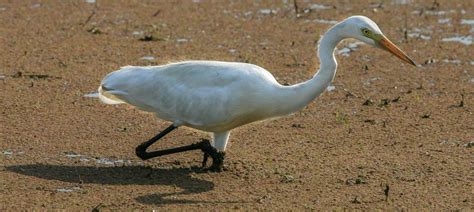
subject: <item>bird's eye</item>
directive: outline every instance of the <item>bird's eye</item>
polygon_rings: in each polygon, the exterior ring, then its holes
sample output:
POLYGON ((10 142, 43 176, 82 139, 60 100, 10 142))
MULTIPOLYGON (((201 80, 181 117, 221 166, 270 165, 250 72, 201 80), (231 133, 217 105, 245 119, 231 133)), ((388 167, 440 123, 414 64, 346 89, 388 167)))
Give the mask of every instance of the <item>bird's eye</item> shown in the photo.
POLYGON ((363 33, 367 35, 368 33, 369 35, 369 30, 367 28, 363 28, 362 31, 363 33))

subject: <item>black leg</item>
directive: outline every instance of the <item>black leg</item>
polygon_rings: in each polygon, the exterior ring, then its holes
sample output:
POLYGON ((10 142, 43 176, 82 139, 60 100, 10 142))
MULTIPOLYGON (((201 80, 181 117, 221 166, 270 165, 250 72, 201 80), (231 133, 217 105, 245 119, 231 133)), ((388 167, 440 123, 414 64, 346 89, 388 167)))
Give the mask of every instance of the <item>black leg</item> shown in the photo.
POLYGON ((145 142, 136 147, 136 155, 143 160, 146 160, 152 158, 170 154, 193 150, 200 149, 204 152, 204 156, 202 164, 203 169, 205 167, 208 159, 208 157, 212 157, 213 161, 211 166, 206 170, 220 172, 223 168, 223 164, 225 153, 223 152, 219 152, 210 144, 209 140, 205 139, 200 142, 185 146, 168 149, 149 152, 146 151, 148 147, 178 127, 171 125, 170 126, 148 141, 145 142))
POLYGON ((191 145, 174 148, 150 152, 146 152, 147 148, 160 139, 173 130, 177 128, 173 125, 171 125, 163 131, 148 141, 143 143, 136 147, 136 155, 143 160, 146 160, 155 157, 171 154, 176 153, 193 150, 197 149, 201 149, 202 144, 201 143, 191 144, 191 145))

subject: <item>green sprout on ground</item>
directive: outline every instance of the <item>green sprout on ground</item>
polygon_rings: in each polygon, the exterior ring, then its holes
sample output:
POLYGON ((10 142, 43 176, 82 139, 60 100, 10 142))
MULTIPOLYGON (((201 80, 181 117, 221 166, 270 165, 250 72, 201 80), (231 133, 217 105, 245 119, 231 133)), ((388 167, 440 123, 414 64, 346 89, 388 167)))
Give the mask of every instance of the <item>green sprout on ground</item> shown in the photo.
POLYGON ((335 114, 336 120, 336 122, 341 124, 348 125, 349 123, 349 119, 347 115, 342 112, 337 111, 335 114))

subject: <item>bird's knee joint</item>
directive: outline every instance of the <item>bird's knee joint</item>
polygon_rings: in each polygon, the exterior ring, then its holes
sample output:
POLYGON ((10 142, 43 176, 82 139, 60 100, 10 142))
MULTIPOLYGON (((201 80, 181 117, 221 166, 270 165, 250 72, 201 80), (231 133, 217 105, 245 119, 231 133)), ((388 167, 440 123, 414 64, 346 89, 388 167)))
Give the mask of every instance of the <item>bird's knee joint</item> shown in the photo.
POLYGON ((147 155, 146 148, 141 147, 143 146, 138 146, 136 149, 136 154, 139 158, 143 160, 147 160, 148 159, 147 155))

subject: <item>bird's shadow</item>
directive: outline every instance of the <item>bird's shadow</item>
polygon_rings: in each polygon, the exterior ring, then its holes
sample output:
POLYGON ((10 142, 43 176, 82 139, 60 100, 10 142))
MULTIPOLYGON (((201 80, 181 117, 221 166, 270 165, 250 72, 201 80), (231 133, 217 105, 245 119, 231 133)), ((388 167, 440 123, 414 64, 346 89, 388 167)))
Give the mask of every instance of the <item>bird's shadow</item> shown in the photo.
POLYGON ((36 177, 48 180, 57 180, 71 183, 92 184, 115 185, 162 185, 175 186, 183 190, 176 193, 154 194, 137 197, 136 200, 141 203, 146 204, 162 205, 167 204, 183 204, 204 203, 199 201, 180 199, 171 199, 163 197, 174 195, 196 194, 214 190, 214 183, 212 182, 192 177, 191 175, 195 170, 187 168, 173 168, 167 169, 146 167, 142 166, 108 167, 79 166, 50 165, 46 164, 31 164, 29 165, 18 165, 5 167, 7 171, 18 173, 23 175, 36 177))

